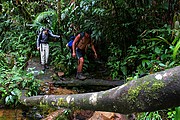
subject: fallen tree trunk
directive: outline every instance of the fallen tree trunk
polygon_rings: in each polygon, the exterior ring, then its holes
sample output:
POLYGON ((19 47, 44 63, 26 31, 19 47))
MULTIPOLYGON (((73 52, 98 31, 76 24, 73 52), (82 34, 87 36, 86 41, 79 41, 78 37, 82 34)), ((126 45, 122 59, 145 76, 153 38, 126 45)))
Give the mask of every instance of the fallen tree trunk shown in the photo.
POLYGON ((54 82, 54 84, 53 82, 54 86, 59 86, 74 87, 92 87, 92 86, 96 87, 100 86, 101 87, 114 87, 119 86, 125 83, 123 80, 110 80, 94 79, 88 79, 81 81, 83 80, 73 80, 75 79, 66 81, 63 80, 54 82))
POLYGON ((29 97, 21 97, 20 102, 21 100, 21 103, 27 106, 47 105, 55 107, 64 107, 72 109, 80 109, 89 110, 104 111, 115 112, 123 114, 127 114, 135 112, 143 112, 160 110, 178 106, 180 106, 180 66, 164 71, 160 72, 143 77, 136 80, 133 80, 121 86, 115 87, 115 88, 104 91, 91 93, 80 94, 66 95, 49 95, 29 97))

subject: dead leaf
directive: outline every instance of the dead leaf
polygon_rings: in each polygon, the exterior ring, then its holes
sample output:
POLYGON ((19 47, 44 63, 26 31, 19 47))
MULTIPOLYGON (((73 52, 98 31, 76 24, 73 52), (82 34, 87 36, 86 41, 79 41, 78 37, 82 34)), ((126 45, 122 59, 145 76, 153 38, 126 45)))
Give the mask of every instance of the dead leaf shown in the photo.
POLYGON ((62 77, 64 74, 64 72, 59 72, 57 73, 59 77, 62 77))

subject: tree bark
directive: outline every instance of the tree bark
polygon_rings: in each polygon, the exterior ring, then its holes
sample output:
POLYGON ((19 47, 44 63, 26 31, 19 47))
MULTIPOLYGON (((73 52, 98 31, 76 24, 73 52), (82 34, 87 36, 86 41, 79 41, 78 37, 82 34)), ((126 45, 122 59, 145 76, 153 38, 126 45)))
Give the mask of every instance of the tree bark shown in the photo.
POLYGON ((58 20, 58 25, 60 28, 61 22, 61 2, 62 1, 58 0, 57 4, 57 8, 58 20))
POLYGON ((125 81, 121 80, 110 80, 94 79, 87 79, 83 81, 81 80, 77 80, 73 79, 71 80, 61 80, 61 81, 59 80, 53 83, 55 87, 56 86, 60 86, 73 87, 94 87, 92 86, 97 87, 112 87, 110 88, 114 87, 119 86, 125 83, 125 81))
POLYGON ((25 97, 21 97, 20 99, 21 103, 27 106, 47 105, 55 107, 64 107, 69 108, 74 110, 77 109, 91 110, 100 111, 115 112, 123 114, 129 114, 135 112, 143 112, 160 110, 178 106, 180 106, 180 66, 170 69, 143 77, 136 80, 133 80, 123 85, 105 91, 90 93, 81 94, 65 95, 49 95, 41 96, 25 97))
MULTIPOLYGON (((57 8, 58 22, 58 28, 60 28, 61 24, 61 0, 58 0, 57 3, 57 8)), ((61 35, 60 39, 61 51, 63 55, 63 46, 62 37, 61 35)), ((61 34, 61 30, 59 29, 57 30, 59 31, 58 34, 60 32, 61 34)))

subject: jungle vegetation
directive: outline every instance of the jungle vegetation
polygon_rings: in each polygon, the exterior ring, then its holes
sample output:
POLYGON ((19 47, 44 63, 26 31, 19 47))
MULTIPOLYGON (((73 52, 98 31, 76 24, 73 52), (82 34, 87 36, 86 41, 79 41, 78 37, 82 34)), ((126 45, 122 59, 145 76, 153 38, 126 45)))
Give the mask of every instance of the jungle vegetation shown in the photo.
MULTIPOLYGON (((98 60, 104 63, 109 72, 109 77, 112 79, 126 79, 127 81, 138 78, 141 74, 150 74, 180 65, 179 46, 180 48, 179 31, 179 24, 180 16, 179 12, 180 8, 180 0, 68 0, 60 0, 56 1, 52 0, 1 0, 0 3, 0 74, 0 85, 1 101, 8 105, 15 106, 19 104, 18 99, 21 94, 21 90, 28 89, 28 96, 37 95, 39 83, 34 77, 32 73, 25 71, 27 65, 27 61, 32 57, 38 57, 39 53, 36 49, 36 39, 40 28, 47 27, 52 30, 56 34, 60 34, 63 39, 51 43, 51 51, 50 64, 54 66, 57 69, 64 71, 67 76, 73 73, 77 63, 72 60, 68 50, 65 46, 69 39, 69 35, 76 34, 89 28, 93 29, 92 37, 98 53, 98 60)), ((160 119, 164 116, 174 119, 179 108, 173 108, 166 110, 149 113, 142 113, 139 118, 155 118, 160 119)), ((86 59, 85 64, 85 71, 89 69, 90 64, 92 69, 96 67, 91 64, 92 60, 86 59)))

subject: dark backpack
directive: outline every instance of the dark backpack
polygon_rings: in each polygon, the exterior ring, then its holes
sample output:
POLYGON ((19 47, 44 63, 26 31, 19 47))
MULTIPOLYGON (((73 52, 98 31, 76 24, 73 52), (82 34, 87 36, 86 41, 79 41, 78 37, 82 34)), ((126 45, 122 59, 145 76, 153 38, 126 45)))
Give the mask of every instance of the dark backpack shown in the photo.
MULTIPOLYGON (((42 29, 38 31, 38 35, 40 36, 39 38, 41 41, 42 37, 42 34, 45 29, 43 27, 42 29)), ((49 32, 50 32, 52 31, 48 30, 48 34, 47 35, 49 40, 49 32)))
MULTIPOLYGON (((76 36, 72 35, 71 34, 70 39, 68 43, 68 46, 71 52, 72 52, 72 45, 74 40, 76 36)), ((82 39, 84 37, 85 33, 83 32, 81 33, 80 34, 80 39, 82 39)))

